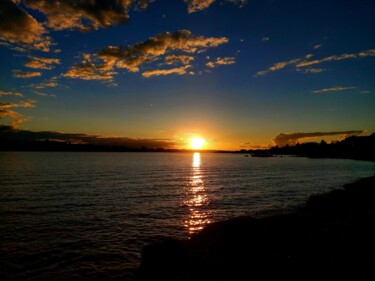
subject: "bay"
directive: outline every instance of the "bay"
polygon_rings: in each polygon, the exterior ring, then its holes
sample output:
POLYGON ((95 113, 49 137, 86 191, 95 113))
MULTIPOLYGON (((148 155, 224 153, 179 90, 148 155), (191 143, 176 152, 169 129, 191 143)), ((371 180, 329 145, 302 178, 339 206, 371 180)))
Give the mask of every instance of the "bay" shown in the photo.
POLYGON ((312 194, 327 192, 360 178, 374 175, 375 163, 371 162, 339 159, 313 159, 297 157, 254 158, 236 154, 202 153, 100 153, 38 152, 1 152, 0 157, 0 274, 2 280, 12 279, 17 280, 102 280, 131 280, 140 261, 141 248, 158 236, 167 236, 186 239, 210 223, 243 215, 261 217, 302 203, 312 194))

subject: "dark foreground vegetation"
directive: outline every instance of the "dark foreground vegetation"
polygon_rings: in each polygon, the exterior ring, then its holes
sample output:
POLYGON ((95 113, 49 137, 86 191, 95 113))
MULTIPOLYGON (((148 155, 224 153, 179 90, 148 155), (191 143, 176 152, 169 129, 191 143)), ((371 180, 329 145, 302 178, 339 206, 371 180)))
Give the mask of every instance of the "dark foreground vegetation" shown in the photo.
POLYGON ((162 239, 144 248, 142 252, 142 262, 137 276, 137 280, 294 280, 375 280, 375 176, 347 185, 342 189, 333 191, 326 194, 312 196, 304 206, 297 208, 294 213, 284 214, 258 219, 242 217, 212 224, 189 240, 162 239))

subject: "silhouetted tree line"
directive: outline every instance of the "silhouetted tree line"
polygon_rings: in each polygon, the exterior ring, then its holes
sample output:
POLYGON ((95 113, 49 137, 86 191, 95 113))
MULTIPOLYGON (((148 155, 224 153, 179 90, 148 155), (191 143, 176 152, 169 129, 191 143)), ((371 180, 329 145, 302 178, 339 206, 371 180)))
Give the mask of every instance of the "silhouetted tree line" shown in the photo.
POLYGON ((312 143, 314 142, 299 144, 292 146, 278 147, 274 147, 268 150, 270 154, 277 155, 293 155, 310 157, 321 158, 342 158, 353 159, 370 160, 375 161, 375 132, 371 136, 352 136, 340 141, 332 143, 327 143, 323 140, 319 143, 312 143))
POLYGON ((83 152, 169 152, 182 151, 175 149, 153 148, 142 147, 138 148, 134 148, 123 146, 100 145, 86 144, 77 144, 66 142, 62 142, 46 140, 42 141, 0 141, 0 151, 60 151, 83 152))

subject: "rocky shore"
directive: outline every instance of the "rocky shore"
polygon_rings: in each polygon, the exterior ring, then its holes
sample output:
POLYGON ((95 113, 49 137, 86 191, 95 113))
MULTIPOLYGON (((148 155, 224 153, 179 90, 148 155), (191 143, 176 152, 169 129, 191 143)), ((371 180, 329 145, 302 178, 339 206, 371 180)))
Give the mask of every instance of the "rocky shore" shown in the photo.
POLYGON ((188 240, 162 239, 145 247, 142 252, 142 262, 137 274, 137 281, 152 280, 306 280, 375 280, 375 175, 344 186, 344 188, 327 193, 310 197, 304 206, 299 207, 292 213, 257 219, 249 217, 241 217, 212 224, 188 240))

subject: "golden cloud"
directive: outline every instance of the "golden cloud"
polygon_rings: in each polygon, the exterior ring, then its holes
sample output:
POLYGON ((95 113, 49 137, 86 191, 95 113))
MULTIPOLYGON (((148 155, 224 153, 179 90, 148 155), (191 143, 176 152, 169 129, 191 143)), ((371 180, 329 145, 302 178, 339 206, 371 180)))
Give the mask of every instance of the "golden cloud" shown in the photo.
POLYGON ((13 76, 17 78, 31 78, 38 77, 42 75, 41 72, 24 72, 20 70, 13 70, 13 76))
POLYGON ((35 57, 29 57, 29 61, 25 64, 26 67, 35 69, 39 69, 50 70, 54 68, 53 64, 60 64, 60 59, 54 58, 35 57))
MULTIPOLYGON (((95 55, 83 54, 83 61, 79 64, 73 66, 67 73, 63 74, 64 77, 78 78, 86 80, 112 80, 115 73, 115 68, 121 69, 125 69, 130 72, 140 72, 140 66, 162 60, 169 64, 179 61, 186 66, 194 59, 194 55, 228 42, 228 39, 224 37, 212 37, 194 36, 189 30, 180 30, 173 33, 168 32, 159 34, 144 41, 133 45, 125 46, 109 46, 101 50, 95 55)), ((157 75, 165 75, 170 74, 183 73, 183 68, 173 70, 149 71, 142 72, 144 77, 149 77, 157 75)))
POLYGON ((153 70, 149 70, 142 73, 142 77, 143 76, 147 78, 155 76, 162 76, 174 74, 183 75, 187 73, 187 69, 191 67, 188 65, 189 66, 185 66, 177 68, 167 69, 153 70))
POLYGON ((194 56, 182 55, 169 55, 165 57, 165 63, 169 65, 174 64, 182 63, 183 65, 187 65, 196 58, 192 57, 194 56))
POLYGON ((205 9, 209 7, 215 0, 184 0, 185 4, 186 2, 188 6, 188 12, 191 13, 205 9))
POLYGON ((36 100, 28 100, 26 101, 22 101, 19 103, 8 103, 0 102, 0 120, 4 118, 9 118, 11 126, 17 127, 18 125, 27 120, 31 118, 25 117, 24 116, 11 109, 12 108, 19 108, 21 107, 26 108, 35 107, 36 100))
POLYGON ((222 57, 224 58, 218 57, 216 60, 207 62, 206 65, 206 66, 210 68, 214 68, 220 65, 227 65, 234 64, 235 62, 235 58, 233 57, 222 57))
MULTIPOLYGON (((203 10, 207 8, 212 5, 215 1, 216 0, 184 0, 184 1, 188 6, 188 12, 191 13, 192 13, 203 10)), ((247 0, 225 0, 228 2, 242 6, 246 3, 247 0)))
POLYGON ((13 96, 23 97, 23 94, 18 92, 11 91, 5 92, 0 90, 0 96, 12 95, 13 96))

